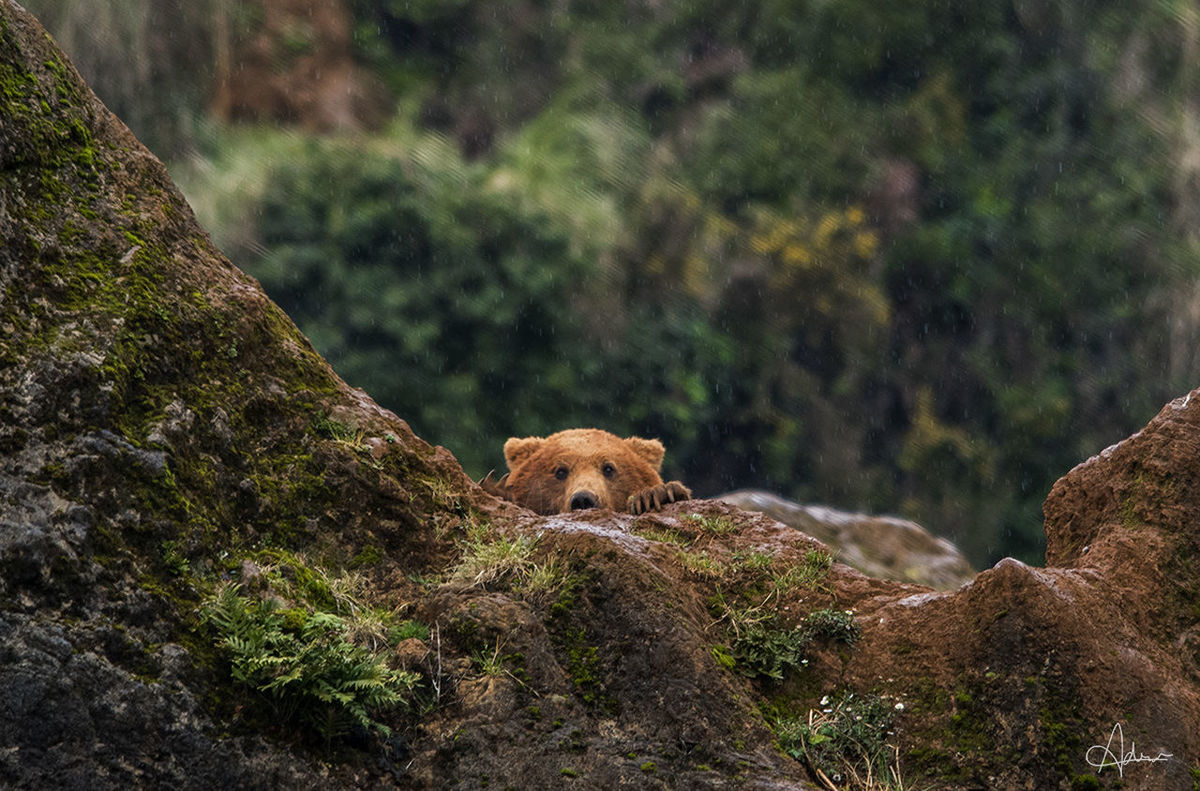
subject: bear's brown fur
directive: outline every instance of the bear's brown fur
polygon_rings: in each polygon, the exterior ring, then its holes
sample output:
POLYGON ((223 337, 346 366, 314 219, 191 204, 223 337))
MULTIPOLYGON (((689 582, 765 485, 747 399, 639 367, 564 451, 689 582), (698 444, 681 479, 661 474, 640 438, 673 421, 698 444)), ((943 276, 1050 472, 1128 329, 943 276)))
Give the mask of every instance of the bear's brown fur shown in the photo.
POLYGON ((600 429, 570 429, 546 437, 509 438, 505 443, 504 452, 509 470, 498 482, 490 474, 480 483, 486 490, 544 515, 588 508, 604 508, 628 511, 635 514, 657 509, 668 503, 691 498, 691 491, 678 481, 664 483, 659 475, 665 447, 658 440, 633 437, 623 439, 600 429))

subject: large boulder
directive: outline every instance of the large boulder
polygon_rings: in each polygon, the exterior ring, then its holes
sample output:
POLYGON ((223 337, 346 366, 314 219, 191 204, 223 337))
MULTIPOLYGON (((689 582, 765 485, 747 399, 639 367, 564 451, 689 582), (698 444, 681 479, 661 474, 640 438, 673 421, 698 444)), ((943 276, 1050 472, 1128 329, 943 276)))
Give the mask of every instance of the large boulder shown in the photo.
POLYGON ((915 522, 891 516, 847 512, 825 506, 795 503, 766 491, 748 489, 731 492, 717 498, 745 510, 763 513, 780 522, 802 531, 828 545, 839 560, 869 575, 925 585, 941 590, 956 588, 974 578, 975 572, 961 552, 951 541, 933 535, 915 522))
POLYGON ((10 0, 0 0, 0 564, 0 785, 19 788, 240 787, 283 788, 858 788, 892 775, 914 788, 1096 788, 1190 789, 1200 747, 1198 571, 1200 392, 1172 403, 1139 434, 1073 470, 1056 487, 1046 505, 1048 567, 1003 561, 954 592, 873 577, 835 561, 827 546, 795 529, 720 502, 686 502, 640 517, 596 511, 542 518, 490 497, 467 479, 450 453, 422 442, 404 422, 340 380, 283 314, 214 248, 159 164, 93 96, 37 22, 10 0), (228 626, 251 611, 268 616, 273 634, 300 657, 347 657, 381 675, 290 693, 314 663, 284 666, 228 626), (356 695, 382 678, 407 681, 405 702, 356 695), (1103 747, 1119 724, 1126 746, 1103 747), (348 710, 358 726, 332 728, 348 710))

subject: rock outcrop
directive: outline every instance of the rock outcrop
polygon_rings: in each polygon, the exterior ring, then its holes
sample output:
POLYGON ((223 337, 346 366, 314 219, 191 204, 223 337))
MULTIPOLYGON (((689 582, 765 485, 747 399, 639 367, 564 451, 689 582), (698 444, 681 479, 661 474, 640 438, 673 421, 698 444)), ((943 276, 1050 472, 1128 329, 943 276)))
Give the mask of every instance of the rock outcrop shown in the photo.
POLYGON ((973 579, 975 572, 960 551, 948 540, 934 536, 915 522, 895 517, 846 512, 824 506, 799 504, 762 490, 738 490, 717 498, 745 510, 763 513, 775 520, 804 532, 830 546, 838 560, 869 575, 929 586, 941 590, 953 589, 973 579))
MULTIPOLYGON (((1191 789, 1200 751, 1200 480, 1200 391, 1171 403, 1141 433, 1070 471, 1046 501, 1048 567, 1038 570, 1007 559, 952 593, 867 575, 834 561, 822 543, 769 518, 717 502, 683 502, 638 518, 601 511, 542 518, 492 498, 467 479, 449 452, 426 445, 398 418, 339 380, 284 315, 213 247, 157 161, 97 101, 36 22, 10 0, 0 0, 0 683, 0 785, 21 788, 763 788, 861 787, 897 772, 911 788, 1150 788, 1191 789), (258 661, 276 674, 256 678, 219 631, 212 603, 219 592, 240 596, 305 655, 374 656, 390 679, 408 684, 407 705, 362 704, 357 727, 333 728, 310 714, 336 714, 337 697, 288 697, 306 667, 258 661), (1102 749, 1118 724, 1126 745, 1102 749)), ((356 706, 352 685, 335 690, 356 706)))

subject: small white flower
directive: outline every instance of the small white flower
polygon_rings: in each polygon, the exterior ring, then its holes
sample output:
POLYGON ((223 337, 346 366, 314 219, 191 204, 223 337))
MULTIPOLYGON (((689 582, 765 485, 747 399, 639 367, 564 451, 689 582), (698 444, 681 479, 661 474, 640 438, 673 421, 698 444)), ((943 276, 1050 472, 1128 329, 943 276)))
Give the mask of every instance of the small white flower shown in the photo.
POLYGON ((904 704, 901 702, 897 702, 893 708, 897 711, 903 711, 905 708, 904 704))

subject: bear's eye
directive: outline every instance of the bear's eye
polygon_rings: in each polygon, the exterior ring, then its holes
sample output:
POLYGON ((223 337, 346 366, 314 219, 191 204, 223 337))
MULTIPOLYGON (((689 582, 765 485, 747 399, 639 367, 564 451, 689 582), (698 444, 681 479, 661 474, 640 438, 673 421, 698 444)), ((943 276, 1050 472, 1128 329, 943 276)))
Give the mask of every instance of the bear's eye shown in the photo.
POLYGON ((567 479, 569 471, 565 465, 560 465, 555 469, 554 474, 556 479, 561 481, 567 479))
POLYGON ((606 478, 610 478, 614 476, 616 472, 615 466, 610 462, 606 462, 602 467, 602 473, 606 478))

